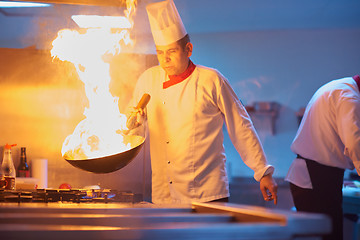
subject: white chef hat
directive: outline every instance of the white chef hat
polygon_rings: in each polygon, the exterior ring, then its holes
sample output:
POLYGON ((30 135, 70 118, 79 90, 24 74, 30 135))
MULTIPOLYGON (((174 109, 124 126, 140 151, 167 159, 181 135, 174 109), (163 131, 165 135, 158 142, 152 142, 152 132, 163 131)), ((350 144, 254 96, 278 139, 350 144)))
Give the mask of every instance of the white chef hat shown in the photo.
POLYGON ((187 33, 173 0, 167 0, 165 1, 148 4, 146 8, 151 28, 151 29, 155 44, 161 46, 168 45, 179 40, 184 37, 187 33))

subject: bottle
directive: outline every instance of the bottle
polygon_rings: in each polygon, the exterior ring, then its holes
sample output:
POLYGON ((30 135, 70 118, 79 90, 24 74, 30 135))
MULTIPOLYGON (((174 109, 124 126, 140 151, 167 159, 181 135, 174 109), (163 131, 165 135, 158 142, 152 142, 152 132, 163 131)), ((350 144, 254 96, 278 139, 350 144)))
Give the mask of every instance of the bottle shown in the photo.
POLYGON ((28 164, 27 163, 26 153, 26 149, 25 147, 21 147, 20 163, 19 164, 17 170, 17 177, 23 177, 27 178, 30 177, 30 173, 28 164))
POLYGON ((6 188, 5 187, 5 179, 3 173, 1 165, 0 168, 0 189, 6 188))
POLYGON ((13 162, 11 152, 11 147, 16 146, 16 144, 11 144, 13 145, 6 144, 4 148, 4 152, 3 159, 1 167, 4 180, 4 187, 2 188, 9 190, 15 190, 15 183, 16 171, 13 162))

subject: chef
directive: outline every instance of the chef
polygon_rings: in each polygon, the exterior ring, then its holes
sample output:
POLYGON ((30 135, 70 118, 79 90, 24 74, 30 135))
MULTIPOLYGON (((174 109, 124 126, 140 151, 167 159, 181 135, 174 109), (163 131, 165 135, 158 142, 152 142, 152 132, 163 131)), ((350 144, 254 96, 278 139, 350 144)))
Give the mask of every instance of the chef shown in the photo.
POLYGON ((309 102, 306 108, 303 118, 291 147, 291 149, 297 156, 292 163, 285 179, 290 182, 290 187, 295 206, 299 211, 327 214, 331 217, 333 229, 332 233, 325 237, 324 240, 343 240, 343 234, 342 188, 345 169, 355 169, 360 176, 360 77, 357 75, 353 77, 347 77, 331 81, 318 89, 309 102))
POLYGON ((254 178, 260 182, 260 189, 265 200, 277 202, 277 185, 272 176, 275 167, 268 165, 263 149, 249 115, 224 76, 217 70, 195 64, 189 59, 192 54, 193 46, 191 42, 174 3, 170 0, 149 4, 147 10, 158 59, 160 64, 145 71, 140 77, 135 88, 133 99, 133 103, 137 102, 145 92, 150 94, 151 98, 146 110, 146 115, 149 133, 152 175, 152 202, 157 204, 168 203, 175 203, 180 204, 193 202, 228 201, 229 193, 229 182, 226 170, 226 158, 223 143, 224 136, 222 127, 225 123, 232 142, 243 160, 254 172, 254 178))

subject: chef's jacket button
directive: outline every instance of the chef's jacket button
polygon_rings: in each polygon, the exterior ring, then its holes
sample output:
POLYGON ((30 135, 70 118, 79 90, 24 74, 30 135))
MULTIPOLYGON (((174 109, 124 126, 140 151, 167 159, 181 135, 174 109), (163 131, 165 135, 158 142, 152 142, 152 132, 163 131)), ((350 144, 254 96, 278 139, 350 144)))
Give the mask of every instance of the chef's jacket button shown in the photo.
POLYGON ((169 164, 170 164, 170 161, 166 162, 169 164))
POLYGON ((172 181, 170 181, 169 184, 172 184, 172 181))

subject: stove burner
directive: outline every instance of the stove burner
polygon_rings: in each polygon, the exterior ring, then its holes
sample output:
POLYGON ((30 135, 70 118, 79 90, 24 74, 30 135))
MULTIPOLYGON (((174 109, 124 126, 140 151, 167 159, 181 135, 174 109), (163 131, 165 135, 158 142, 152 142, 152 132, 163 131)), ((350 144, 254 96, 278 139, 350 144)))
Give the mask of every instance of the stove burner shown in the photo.
POLYGON ((46 203, 51 202, 70 202, 74 203, 95 202, 106 203, 119 202, 134 203, 142 201, 142 195, 124 191, 120 191, 107 189, 99 190, 73 189, 40 189, 24 191, 22 190, 8 190, 0 189, 0 202, 42 202, 46 203))

